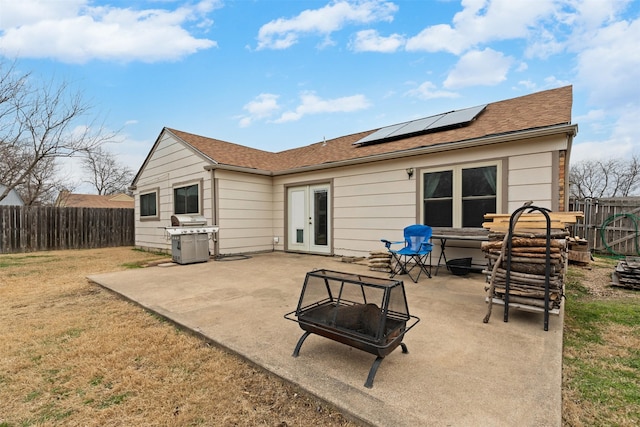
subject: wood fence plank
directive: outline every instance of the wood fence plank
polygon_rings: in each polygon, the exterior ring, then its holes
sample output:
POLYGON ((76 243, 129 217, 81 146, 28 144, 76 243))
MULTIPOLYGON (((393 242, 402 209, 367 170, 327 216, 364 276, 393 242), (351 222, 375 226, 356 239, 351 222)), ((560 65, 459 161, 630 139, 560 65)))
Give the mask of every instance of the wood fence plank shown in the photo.
POLYGON ((579 200, 571 199, 568 209, 585 212, 585 218, 572 227, 572 234, 585 238, 588 242, 590 249, 600 252, 613 252, 624 255, 638 255, 640 250, 640 238, 636 226, 640 227, 640 197, 627 197, 623 198, 610 198, 579 200))
POLYGON ((83 208, 34 207, 17 206, 0 206, 0 253, 15 253, 48 250, 93 248, 119 246, 131 246, 135 244, 134 215, 134 209, 83 208))

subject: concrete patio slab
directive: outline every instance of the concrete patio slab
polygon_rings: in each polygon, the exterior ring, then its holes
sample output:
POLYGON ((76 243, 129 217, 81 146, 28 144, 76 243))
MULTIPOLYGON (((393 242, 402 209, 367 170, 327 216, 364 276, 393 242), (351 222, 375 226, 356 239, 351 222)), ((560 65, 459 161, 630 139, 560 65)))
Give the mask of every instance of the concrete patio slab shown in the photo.
POLYGON ((459 278, 441 269, 439 275, 431 279, 424 277, 416 284, 403 275, 410 313, 422 319, 403 339, 410 353, 404 355, 398 347, 380 365, 372 389, 365 388, 364 383, 375 356, 313 334, 302 345, 299 357, 291 357, 295 346, 303 332, 297 324, 282 318, 285 313, 295 310, 306 272, 318 268, 381 277, 386 274, 371 272, 365 265, 345 263, 336 258, 275 252, 255 255, 248 259, 140 269, 90 276, 91 280, 183 326, 199 333, 337 407, 345 414, 372 426, 561 426, 562 314, 550 317, 549 331, 543 331, 543 314, 511 310, 508 324, 503 321, 503 306, 494 306, 490 323, 481 322, 486 313, 484 276, 475 273, 459 278))

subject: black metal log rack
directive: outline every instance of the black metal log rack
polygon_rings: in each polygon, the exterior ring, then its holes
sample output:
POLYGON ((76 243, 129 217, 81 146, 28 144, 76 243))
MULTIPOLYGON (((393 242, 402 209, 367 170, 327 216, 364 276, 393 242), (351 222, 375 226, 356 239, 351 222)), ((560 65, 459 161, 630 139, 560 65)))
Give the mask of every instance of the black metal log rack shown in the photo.
POLYGON ((551 220, 549 215, 550 209, 533 206, 523 206, 512 213, 510 219, 507 244, 506 257, 506 278, 504 300, 504 322, 508 322, 509 314, 510 283, 511 275, 512 242, 515 226, 519 212, 526 210, 530 212, 537 211, 541 212, 544 216, 546 220, 546 228, 545 275, 544 298, 544 331, 548 331, 549 324, 550 302, 549 290, 551 265, 550 266, 551 252, 550 236, 551 228, 551 220))

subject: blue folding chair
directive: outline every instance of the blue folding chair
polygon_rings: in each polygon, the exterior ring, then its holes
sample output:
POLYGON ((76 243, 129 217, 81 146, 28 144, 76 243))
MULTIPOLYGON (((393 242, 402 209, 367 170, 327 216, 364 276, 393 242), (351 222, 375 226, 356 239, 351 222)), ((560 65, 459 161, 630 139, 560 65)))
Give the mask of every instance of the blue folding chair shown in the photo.
POLYGON ((404 228, 404 241, 394 242, 385 239, 381 239, 387 249, 392 255, 391 277, 401 274, 407 274, 416 284, 422 272, 431 277, 430 265, 427 265, 427 257, 431 253, 433 246, 430 241, 432 233, 431 226, 416 224, 404 228), (398 250, 391 249, 393 244, 404 244, 404 247, 398 250), (412 271, 417 268, 418 270, 417 275, 412 275, 412 271))

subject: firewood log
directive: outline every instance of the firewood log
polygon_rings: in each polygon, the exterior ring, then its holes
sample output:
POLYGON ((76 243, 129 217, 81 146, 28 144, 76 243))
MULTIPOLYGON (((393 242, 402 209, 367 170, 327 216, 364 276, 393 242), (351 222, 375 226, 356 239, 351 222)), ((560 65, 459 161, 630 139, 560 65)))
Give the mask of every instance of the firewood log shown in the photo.
MULTIPOLYGON (((518 296, 511 296, 510 294, 509 301, 512 303, 517 303, 521 304, 535 307, 544 308, 544 300, 535 298, 530 298, 518 296)), ((559 307, 560 303, 559 300, 555 300, 553 305, 550 300, 550 308, 557 307, 559 307)))
MULTIPOLYGON (((534 286, 539 285, 544 286, 546 279, 545 274, 539 275, 522 273, 511 271, 510 276, 510 280, 515 281, 519 283, 526 284, 530 284, 534 286)), ((498 269, 496 272, 496 276, 502 279, 506 279, 506 270, 502 269, 498 269)), ((549 283, 555 285, 562 283, 558 278, 558 276, 552 275, 549 279, 549 283)))
MULTIPOLYGON (((535 258, 527 257, 511 256, 511 263, 518 262, 524 263, 545 264, 546 262, 546 258, 535 258)), ((550 261, 552 265, 561 265, 562 258, 551 258, 550 261)), ((490 254, 486 254, 485 257, 493 261, 498 259, 499 255, 490 254)), ((502 260, 502 265, 506 265, 506 257, 502 260)))
MULTIPOLYGON (((546 259, 546 254, 544 253, 519 252, 516 252, 512 251, 512 255, 519 257, 533 258, 537 258, 546 259)), ((553 259, 560 259, 562 255, 558 252, 559 253, 550 253, 550 258, 553 259)), ((495 255, 499 255, 500 251, 496 250, 490 250, 489 253, 495 255)))
MULTIPOLYGON (((544 276, 546 268, 545 264, 538 264, 515 262, 511 262, 511 272, 517 272, 538 275, 542 275, 544 276)), ((560 266, 552 264, 550 266, 550 274, 553 275, 558 274, 560 270, 560 266)), ((506 267, 506 262, 503 262, 501 267, 506 267)), ((488 271, 487 274, 491 274, 488 271)))
MULTIPOLYGON (((540 238, 512 238, 512 248, 521 247, 537 247, 546 248, 546 239, 540 238)), ((496 249, 501 249, 502 245, 502 241, 486 241, 481 243, 481 250, 496 249)), ((566 246, 566 241, 559 239, 550 239, 550 247, 555 248, 564 249, 566 246)))
MULTIPOLYGON (((512 237, 535 238, 546 239, 546 231, 538 230, 532 230, 525 232, 522 230, 517 230, 512 233, 512 237)), ((565 230, 550 230, 549 235, 551 239, 564 239, 569 236, 569 232, 565 230)), ((508 234, 508 230, 503 230, 499 232, 491 232, 488 234, 489 240, 499 240, 508 234)))

